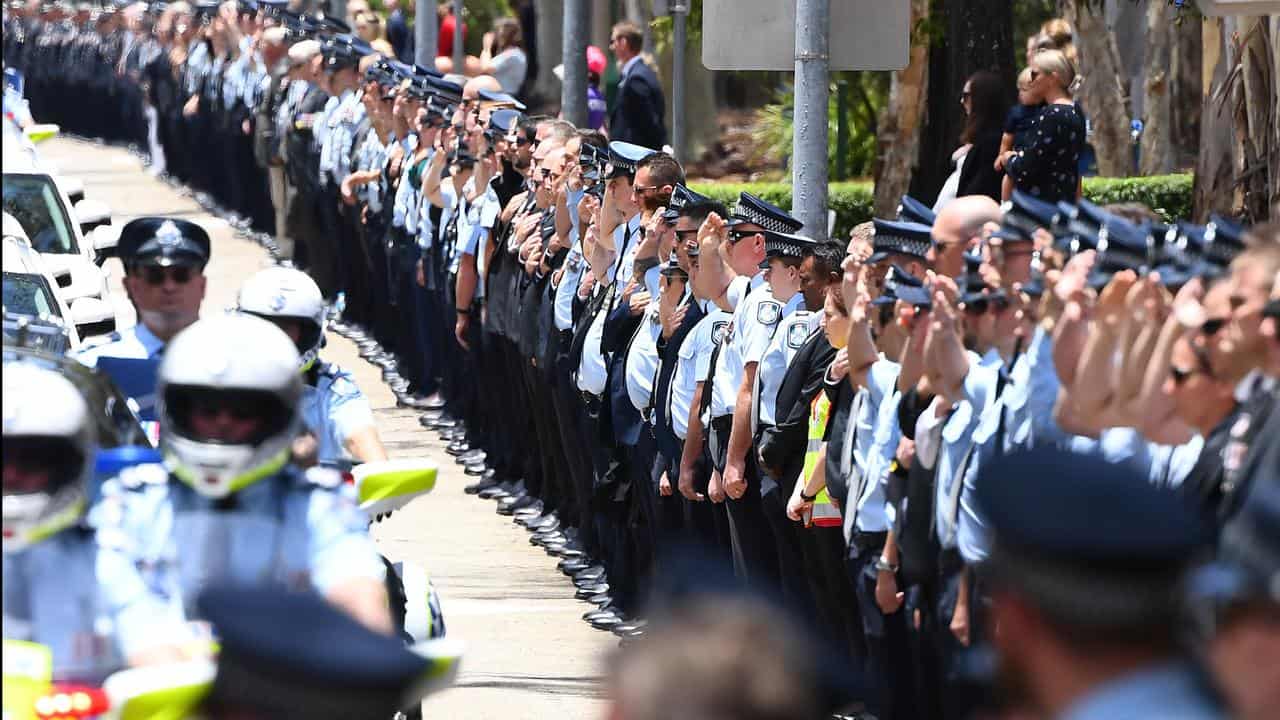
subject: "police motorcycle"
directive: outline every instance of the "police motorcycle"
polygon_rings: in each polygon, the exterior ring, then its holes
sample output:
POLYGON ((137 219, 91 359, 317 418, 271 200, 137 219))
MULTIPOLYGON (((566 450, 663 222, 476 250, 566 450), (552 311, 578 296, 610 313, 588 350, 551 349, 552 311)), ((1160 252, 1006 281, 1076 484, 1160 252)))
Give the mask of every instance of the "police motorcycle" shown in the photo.
MULTIPOLYGON (((347 483, 354 485, 359 505, 372 522, 379 522, 435 488, 438 466, 428 458, 367 460, 353 457, 346 436, 353 427, 372 427, 372 416, 362 395, 346 373, 317 357, 324 344, 328 313, 321 291, 309 275, 287 266, 273 266, 250 276, 239 293, 236 310, 272 321, 293 339, 300 355, 300 372, 307 378, 302 401, 304 422, 317 441, 315 464, 339 471, 347 483)), ((397 626, 414 642, 443 637, 445 629, 439 598, 423 568, 411 562, 391 562, 384 557, 387 568, 388 592, 397 626)), ((379 441, 376 452, 382 453, 379 441)))

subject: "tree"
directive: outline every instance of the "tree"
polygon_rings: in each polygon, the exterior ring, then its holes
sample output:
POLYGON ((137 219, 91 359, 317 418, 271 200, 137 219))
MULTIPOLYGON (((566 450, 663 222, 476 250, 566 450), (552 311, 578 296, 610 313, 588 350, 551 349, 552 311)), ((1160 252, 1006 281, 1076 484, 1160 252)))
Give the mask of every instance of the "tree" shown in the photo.
POLYGON ((1120 60, 1114 37, 1108 28, 1100 2, 1091 3, 1087 0, 1064 0, 1063 5, 1064 14, 1075 30, 1083 75, 1083 83, 1077 96, 1090 121, 1092 132, 1091 140, 1097 156, 1099 174, 1107 176, 1126 176, 1132 173, 1132 162, 1127 94, 1120 80, 1120 60))
POLYGON ((1140 174, 1149 175, 1170 173, 1174 169, 1173 116, 1172 96, 1174 67, 1172 50, 1176 33, 1173 9, 1166 3, 1158 0, 1148 4, 1146 21, 1147 35, 1145 72, 1144 125, 1141 141, 1140 174))
POLYGON ((929 16, 929 0, 911 0, 911 25, 913 33, 908 66, 892 73, 888 102, 881 113, 877 128, 877 160, 875 170, 875 212, 877 217, 891 217, 901 197, 907 190, 919 159, 920 130, 924 122, 928 95, 929 43, 915 37, 922 34, 929 16))
POLYGON ((1013 23, 1012 3, 1007 0, 936 0, 929 17, 939 20, 928 24, 939 30, 933 37, 929 59, 927 93, 927 110, 920 140, 918 168, 910 185, 913 196, 926 201, 932 201, 953 169, 950 157, 958 145, 964 122, 960 96, 965 82, 975 71, 989 70, 1001 75, 1011 96, 1016 83, 1012 29, 1013 23))

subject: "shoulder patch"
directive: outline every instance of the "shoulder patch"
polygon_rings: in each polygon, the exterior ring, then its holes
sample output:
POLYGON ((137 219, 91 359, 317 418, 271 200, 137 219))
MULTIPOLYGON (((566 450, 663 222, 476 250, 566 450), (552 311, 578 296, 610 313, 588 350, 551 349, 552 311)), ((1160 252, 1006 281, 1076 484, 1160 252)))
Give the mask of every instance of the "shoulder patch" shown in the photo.
POLYGON ((719 345, 722 343, 728 332, 730 325, 729 321, 715 321, 712 326, 712 340, 715 345, 719 345))
POLYGON ((757 309, 756 318, 757 322, 768 327, 775 324, 780 320, 782 307, 778 302, 771 300, 761 302, 757 309))
POLYGON ((787 339, 788 346, 793 349, 798 349, 802 347, 807 339, 809 334, 807 323, 802 322, 798 322, 793 324, 788 328, 787 339))
POLYGON ((313 467, 305 470, 303 477, 306 483, 326 488, 332 489, 340 487, 343 482, 343 475, 336 470, 331 468, 319 467, 313 467))

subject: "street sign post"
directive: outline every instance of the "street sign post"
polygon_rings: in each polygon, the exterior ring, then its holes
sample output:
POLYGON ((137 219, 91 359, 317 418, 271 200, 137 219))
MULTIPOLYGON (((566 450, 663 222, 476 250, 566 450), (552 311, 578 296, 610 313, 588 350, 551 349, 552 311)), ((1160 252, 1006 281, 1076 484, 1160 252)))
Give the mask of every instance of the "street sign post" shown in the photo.
MULTIPOLYGON (((763 70, 794 71, 795 57, 796 0, 703 0, 703 64, 711 70, 763 70)), ((831 0, 829 20, 829 69, 833 71, 850 70, 891 70, 903 68, 909 62, 910 0, 831 0)))

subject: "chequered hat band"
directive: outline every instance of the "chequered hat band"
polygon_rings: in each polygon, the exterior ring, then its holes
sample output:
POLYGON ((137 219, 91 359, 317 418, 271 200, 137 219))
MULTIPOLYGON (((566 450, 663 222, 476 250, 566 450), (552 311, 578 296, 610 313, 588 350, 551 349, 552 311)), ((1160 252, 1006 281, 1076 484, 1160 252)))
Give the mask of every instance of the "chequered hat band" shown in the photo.
POLYGON ((739 202, 735 207, 732 213, 732 218, 745 222, 757 225, 768 231, 785 234, 795 233, 799 228, 798 223, 790 222, 762 213, 750 206, 746 206, 739 202))
POLYGON ((925 258, 931 246, 931 241, 895 235, 886 235, 878 233, 873 236, 873 249, 878 252, 882 251, 908 255, 925 258))

